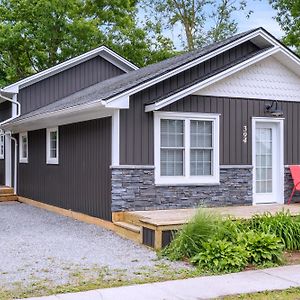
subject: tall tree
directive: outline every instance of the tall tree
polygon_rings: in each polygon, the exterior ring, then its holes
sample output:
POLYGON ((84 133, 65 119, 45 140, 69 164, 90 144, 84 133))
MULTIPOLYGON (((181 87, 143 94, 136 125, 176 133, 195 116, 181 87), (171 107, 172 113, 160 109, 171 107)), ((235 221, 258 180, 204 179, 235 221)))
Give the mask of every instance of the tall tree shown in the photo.
MULTIPOLYGON (((185 49, 192 50, 209 42, 221 40, 237 32, 237 23, 233 17, 233 13, 237 11, 242 11, 246 9, 246 0, 143 0, 144 8, 156 21, 164 24, 165 28, 173 30, 177 28, 182 28, 184 33, 183 35, 179 34, 185 49)), ((248 12, 246 16, 249 16, 251 12, 248 12)))
MULTIPOLYGON (((149 28, 138 28, 135 18, 136 10, 136 4, 134 0, 0 0, 0 81, 2 85, 15 81, 47 68, 87 51, 104 44, 116 50, 130 60, 141 66, 164 58, 173 55, 172 46, 168 41, 153 40, 149 36, 150 32, 149 28)), ((156 38, 160 37, 156 32, 156 38)))
POLYGON ((269 1, 272 6, 277 12, 276 20, 278 22, 285 34, 283 41, 286 45, 295 48, 296 52, 300 55, 300 0, 271 0, 269 1))

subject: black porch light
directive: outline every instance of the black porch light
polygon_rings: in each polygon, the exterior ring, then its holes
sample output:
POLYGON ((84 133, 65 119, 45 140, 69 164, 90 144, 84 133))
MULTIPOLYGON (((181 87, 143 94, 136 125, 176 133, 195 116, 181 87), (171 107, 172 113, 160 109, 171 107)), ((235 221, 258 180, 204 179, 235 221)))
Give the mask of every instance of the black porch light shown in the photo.
POLYGON ((283 116, 283 112, 281 108, 280 110, 278 107, 278 102, 277 100, 273 100, 271 104, 269 104, 265 105, 265 113, 269 113, 270 114, 274 117, 279 117, 283 116))

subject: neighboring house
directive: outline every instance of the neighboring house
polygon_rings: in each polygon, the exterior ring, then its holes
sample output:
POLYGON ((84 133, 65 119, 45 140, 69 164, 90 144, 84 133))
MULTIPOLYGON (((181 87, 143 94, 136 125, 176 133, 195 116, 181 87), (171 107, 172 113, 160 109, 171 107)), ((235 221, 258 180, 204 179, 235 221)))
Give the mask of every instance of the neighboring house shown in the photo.
MULTIPOLYGON (((1 129, 11 133, 19 141, 17 193, 24 197, 109 220, 114 212, 122 211, 195 207, 199 205, 217 206, 232 205, 247 205, 265 203, 284 203, 285 193, 290 191, 291 180, 287 165, 300 163, 300 59, 261 27, 235 36, 222 42, 139 69, 107 48, 102 47, 13 84, 3 89, 1 94, 20 103, 22 113, 19 117, 15 104, 3 100, 0 107, 2 121, 12 116, 16 118, 1 125, 1 129)), ((5 154, 1 138, 1 184, 13 185, 14 144, 7 135, 5 141, 5 154)))

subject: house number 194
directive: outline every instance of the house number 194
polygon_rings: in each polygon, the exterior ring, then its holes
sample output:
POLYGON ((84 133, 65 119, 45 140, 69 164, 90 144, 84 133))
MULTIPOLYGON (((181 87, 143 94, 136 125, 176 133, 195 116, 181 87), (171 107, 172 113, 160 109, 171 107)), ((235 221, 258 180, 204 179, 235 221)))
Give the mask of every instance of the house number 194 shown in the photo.
POLYGON ((247 144, 245 143, 247 143, 248 134, 247 130, 247 126, 245 126, 247 125, 243 126, 243 143, 247 144))

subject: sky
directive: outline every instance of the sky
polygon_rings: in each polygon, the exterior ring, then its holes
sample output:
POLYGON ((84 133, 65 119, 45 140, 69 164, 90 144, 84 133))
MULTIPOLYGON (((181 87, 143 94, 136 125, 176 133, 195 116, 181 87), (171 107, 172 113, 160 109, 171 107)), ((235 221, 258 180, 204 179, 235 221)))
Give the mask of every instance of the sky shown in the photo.
MULTIPOLYGON (((273 17, 276 15, 276 11, 271 7, 267 0, 248 0, 247 5, 247 11, 252 10, 253 12, 248 20, 245 16, 247 12, 239 12, 235 13, 234 17, 238 24, 238 32, 243 32, 255 28, 259 27, 263 27, 273 35, 279 39, 283 36, 283 32, 281 31, 280 27, 276 21, 273 17)), ((174 43, 176 49, 182 49, 182 46, 181 42, 177 36, 181 32, 181 28, 182 27, 178 26, 172 31, 169 30, 164 32, 164 34, 172 39, 174 43)))

